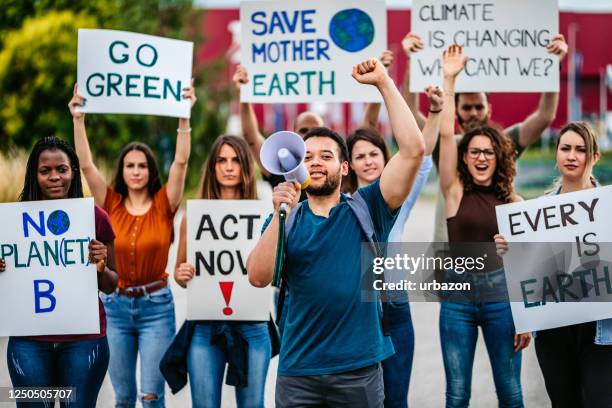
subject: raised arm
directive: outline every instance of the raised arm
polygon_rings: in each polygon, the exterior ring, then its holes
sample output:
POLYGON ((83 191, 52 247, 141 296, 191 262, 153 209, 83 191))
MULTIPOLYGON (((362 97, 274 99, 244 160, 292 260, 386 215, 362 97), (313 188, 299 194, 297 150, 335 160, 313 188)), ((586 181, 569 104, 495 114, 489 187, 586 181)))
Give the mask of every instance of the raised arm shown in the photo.
POLYGON ((463 69, 467 61, 467 57, 463 55, 461 47, 452 44, 444 53, 443 60, 444 108, 442 112, 442 121, 440 133, 440 148, 439 173, 440 187, 446 201, 447 217, 455 215, 449 213, 448 209, 458 207, 463 192, 457 170, 458 156, 457 144, 454 135, 455 111, 455 103, 454 99, 455 91, 455 81, 457 76, 463 69))
POLYGON ((374 85, 380 92, 389 115, 391 125, 399 150, 384 168, 380 183, 381 192, 386 203, 391 210, 395 210, 402 205, 410 190, 422 161, 424 150, 424 142, 422 134, 410 110, 393 82, 380 62, 374 58, 365 61, 354 67, 352 75, 359 83, 374 85))
POLYGON ((422 130, 425 143, 425 155, 427 156, 431 155, 436 145, 440 131, 442 116, 443 105, 444 103, 442 89, 436 86, 430 86, 425 89, 429 102, 429 112, 424 126, 422 130))
POLYGON ((181 287, 186 288, 188 283, 195 275, 195 267, 187 262, 186 245, 186 213, 182 218, 179 231, 179 240, 178 244, 174 275, 174 279, 181 287))
POLYGON ((410 92, 410 58, 412 54, 424 48, 424 43, 418 35, 410 31, 404 38, 401 43, 406 56, 406 70, 403 83, 403 95, 420 129, 421 129, 425 126, 426 118, 420 111, 419 93, 410 92))
POLYGON ((276 249, 278 241, 279 215, 279 210, 281 203, 286 203, 292 209, 297 205, 300 195, 300 189, 299 184, 295 183, 283 182, 275 187, 272 195, 274 210, 272 219, 247 259, 247 267, 249 282, 256 287, 265 287, 272 281, 274 272, 276 249))
MULTIPOLYGON (((178 123, 176 149, 174 158, 169 171, 167 187, 166 191, 169 203, 173 211, 177 209, 180 204, 184 190, 185 181, 190 153, 191 141, 191 130, 189 118, 180 118, 178 123)), ((184 88, 183 99, 190 99, 190 105, 192 108, 197 100, 195 93, 193 78, 190 87, 184 88)))
MULTIPOLYGON (((380 103, 368 103, 365 109, 363 127, 377 128, 381 105, 380 103)), ((380 60, 385 68, 388 70, 392 63, 394 59, 393 52, 389 50, 385 50, 381 55, 380 60)))
MULTIPOLYGON (((559 92, 548 92, 541 95, 537 109, 524 120, 519 126, 519 143, 521 148, 525 149, 538 140, 543 132, 551 125, 556 115, 559 99, 559 92)), ((568 51, 568 46, 562 34, 556 34, 546 47, 549 53, 557 56, 561 63, 568 51)))
POLYGON ((73 91, 73 96, 68 105, 73 119, 74 143, 77 156, 79 160, 80 166, 96 204, 101 207, 103 206, 106 196, 107 185, 98 169, 94 164, 86 132, 85 121, 85 113, 81 112, 77 112, 76 108, 84 106, 86 99, 78 95, 78 87, 75 83, 73 91))
MULTIPOLYGON (((258 127, 257 120, 252 103, 244 103, 240 102, 240 118, 243 137, 247 142, 253 155, 257 162, 261 171, 265 176, 269 176, 269 174, 261 164, 260 155, 260 149, 265 140, 258 127)), ((240 93, 241 85, 249 83, 249 78, 248 73, 244 67, 240 65, 238 65, 232 80, 237 90, 238 94, 240 93)))

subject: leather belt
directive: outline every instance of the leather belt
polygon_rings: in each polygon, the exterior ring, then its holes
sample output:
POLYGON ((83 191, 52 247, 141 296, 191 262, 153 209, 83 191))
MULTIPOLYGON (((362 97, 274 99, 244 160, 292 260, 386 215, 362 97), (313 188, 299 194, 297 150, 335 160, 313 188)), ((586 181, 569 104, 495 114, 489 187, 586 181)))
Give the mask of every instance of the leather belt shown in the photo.
POLYGON ((163 280, 158 280, 145 285, 128 287, 124 288, 119 288, 118 291, 119 294, 129 297, 141 297, 148 293, 150 294, 167 286, 167 281, 163 280))

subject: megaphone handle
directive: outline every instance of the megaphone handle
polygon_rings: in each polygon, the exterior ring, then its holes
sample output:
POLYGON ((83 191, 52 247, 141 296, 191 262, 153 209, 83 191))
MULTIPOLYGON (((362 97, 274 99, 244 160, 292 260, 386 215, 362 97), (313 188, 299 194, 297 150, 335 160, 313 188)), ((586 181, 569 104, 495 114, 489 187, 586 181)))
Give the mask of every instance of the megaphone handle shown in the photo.
POLYGON ((288 206, 286 203, 281 203, 279 210, 282 213, 287 214, 288 206))
POLYGON ((286 204, 282 203, 281 206, 279 216, 280 216, 278 234, 278 240, 276 248, 276 253, 274 269, 273 277, 272 282, 272 286, 276 287, 280 287, 280 283, 283 265, 284 261, 285 243, 285 227, 286 211, 283 211, 283 204, 286 209, 286 204))

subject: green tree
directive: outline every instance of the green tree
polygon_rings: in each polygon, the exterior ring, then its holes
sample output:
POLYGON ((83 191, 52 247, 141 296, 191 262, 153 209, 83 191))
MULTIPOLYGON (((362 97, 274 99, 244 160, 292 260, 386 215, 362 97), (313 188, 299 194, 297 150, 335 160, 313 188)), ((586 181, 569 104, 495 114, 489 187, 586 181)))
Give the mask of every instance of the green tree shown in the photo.
POLYGON ((71 89, 75 76, 77 42, 76 34, 78 27, 96 27, 96 20, 83 14, 75 14, 69 11, 47 13, 44 17, 28 18, 20 29, 10 32, 5 38, 4 46, 0 54, 0 91, 1 95, 0 114, 0 137, 9 143, 2 143, 3 147, 14 145, 21 147, 29 147, 35 139, 58 132, 65 134, 69 124, 69 117, 66 117, 66 104, 71 94, 71 89))
MULTIPOLYGON (((40 137, 53 133, 68 140, 72 140, 72 122, 67 106, 76 79, 77 33, 79 28, 110 28, 194 41, 196 51, 203 42, 198 25, 202 20, 202 11, 192 9, 191 0, 157 0, 139 1, 117 0, 8 0, 3 7, 5 12, 0 18, 0 150, 14 147, 29 148, 40 137)), ((93 152, 98 159, 113 160, 123 145, 132 140, 147 142, 157 152, 165 173, 172 158, 176 135, 176 119, 150 116, 124 115, 99 115, 89 114, 86 121, 93 152)), ((200 168, 213 141, 224 129, 228 113, 227 103, 229 99, 228 87, 222 79, 226 65, 223 59, 210 64, 194 66, 194 72, 199 100, 192 112, 192 157, 188 182, 193 186, 199 178, 200 168)))

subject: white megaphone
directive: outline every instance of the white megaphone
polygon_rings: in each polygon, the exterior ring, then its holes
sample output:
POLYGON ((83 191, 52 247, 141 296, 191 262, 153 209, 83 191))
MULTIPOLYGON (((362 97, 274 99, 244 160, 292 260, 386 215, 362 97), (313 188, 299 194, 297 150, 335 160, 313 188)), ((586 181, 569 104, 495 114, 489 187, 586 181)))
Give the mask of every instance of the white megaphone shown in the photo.
MULTIPOLYGON (((302 138, 296 133, 289 131, 280 131, 273 134, 265 140, 260 151, 260 159, 264 168, 271 174, 284 176, 286 181, 295 182, 300 184, 302 190, 307 188, 311 181, 309 173, 303 163, 306 151, 306 145, 302 138)), ((286 206, 282 205, 280 210, 286 210, 286 206)))

